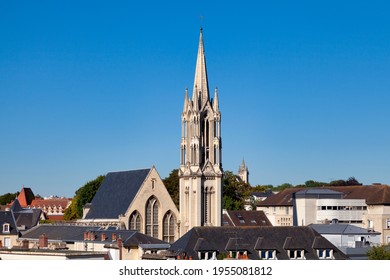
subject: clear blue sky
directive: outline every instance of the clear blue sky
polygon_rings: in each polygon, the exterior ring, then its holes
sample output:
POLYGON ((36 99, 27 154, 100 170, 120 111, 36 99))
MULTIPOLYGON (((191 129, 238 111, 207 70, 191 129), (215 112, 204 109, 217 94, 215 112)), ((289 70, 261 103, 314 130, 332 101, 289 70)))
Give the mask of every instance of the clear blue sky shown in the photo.
POLYGON ((210 89, 218 86, 222 118, 223 168, 236 172, 243 157, 249 167, 251 184, 303 183, 307 180, 327 181, 354 176, 366 185, 375 182, 390 183, 390 1, 141 1, 49 1, 0 1, 0 193, 19 191, 23 185, 32 188, 35 194, 72 196, 80 186, 99 175, 114 171, 148 168, 155 165, 162 178, 179 165, 180 119, 186 87, 192 88, 199 35, 200 14, 203 18, 205 47, 210 89))

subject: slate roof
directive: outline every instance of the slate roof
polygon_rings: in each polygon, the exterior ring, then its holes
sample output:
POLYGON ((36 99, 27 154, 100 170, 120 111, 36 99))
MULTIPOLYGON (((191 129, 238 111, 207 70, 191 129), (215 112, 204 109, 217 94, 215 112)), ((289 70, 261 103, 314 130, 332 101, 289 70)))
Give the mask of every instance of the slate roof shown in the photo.
POLYGON ((39 240, 39 236, 43 234, 47 236, 49 241, 74 242, 80 242, 84 241, 84 232, 93 232, 96 238, 93 242, 98 243, 110 244, 111 243, 117 243, 113 238, 113 234, 115 234, 117 238, 122 238, 123 246, 126 247, 134 247, 140 244, 170 244, 166 242, 132 230, 108 230, 100 227, 71 225, 58 225, 42 224, 24 233, 20 239, 33 240, 39 240), (102 235, 104 234, 106 238, 102 241, 102 235))
POLYGON ((150 171, 150 169, 140 169, 142 170, 125 171, 108 173, 103 181, 91 203, 91 207, 85 218, 86 219, 117 219, 119 215, 124 214, 134 199, 139 190, 150 171))
POLYGON ((259 197, 259 198, 262 197, 266 197, 266 198, 271 196, 275 194, 271 191, 273 190, 269 190, 268 188, 268 190, 261 192, 260 191, 252 192, 251 193, 252 196, 259 197))
POLYGON ((231 226, 272 226, 271 222, 269 220, 263 211, 244 211, 246 210, 237 211, 227 210, 225 214, 224 212, 223 219, 223 225, 226 226, 226 225, 231 226))
MULTIPOLYGON (((319 191, 324 190, 328 190, 343 193, 343 199, 365 199, 367 205, 390 205, 390 186, 386 185, 370 185, 362 186, 326 186, 318 188, 311 189, 311 192, 319 191)), ((290 188, 282 191, 264 200, 257 203, 257 206, 292 206, 293 204, 292 198, 294 193, 302 191, 307 191, 310 189, 304 188, 290 188)))
POLYGON ((14 216, 12 212, 10 211, 0 211, 0 235, 17 235, 19 234, 17 228, 14 216), (9 233, 3 233, 3 225, 5 224, 9 224, 9 233))
POLYGON ((27 209, 19 211, 16 212, 14 211, 15 220, 18 227, 24 227, 25 229, 29 229, 37 225, 40 219, 40 218, 42 211, 41 209, 27 209))
POLYGON ((212 244, 210 251, 217 251, 217 253, 227 253, 227 251, 237 249, 247 251, 249 259, 260 259, 259 250, 264 250, 271 249, 276 250, 276 256, 278 260, 289 259, 286 251, 296 249, 305 251, 305 259, 312 260, 318 259, 316 249, 333 249, 335 259, 347 259, 347 256, 344 254, 335 246, 310 227, 269 227, 195 227, 188 232, 178 240, 172 244, 170 250, 174 251, 178 255, 185 255, 194 259, 198 259, 198 249, 207 250, 204 245, 208 244, 212 244), (198 244, 201 240, 201 245, 198 244))
POLYGON ((352 225, 346 224, 312 224, 308 226, 312 228, 316 231, 321 234, 340 235, 378 235, 382 234, 380 232, 370 231, 366 229, 352 225))

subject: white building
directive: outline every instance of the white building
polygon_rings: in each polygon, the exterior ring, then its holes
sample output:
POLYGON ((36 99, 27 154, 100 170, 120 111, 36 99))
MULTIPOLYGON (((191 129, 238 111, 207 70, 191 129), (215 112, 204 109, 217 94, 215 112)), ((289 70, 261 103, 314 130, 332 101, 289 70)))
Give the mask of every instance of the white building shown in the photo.
POLYGON ((294 218, 294 225, 325 224, 335 219, 340 223, 353 224, 362 227, 363 223, 362 217, 367 211, 367 205, 364 199, 344 199, 344 194, 335 190, 314 188, 309 188, 297 192, 293 194, 294 211, 296 215, 294 218))

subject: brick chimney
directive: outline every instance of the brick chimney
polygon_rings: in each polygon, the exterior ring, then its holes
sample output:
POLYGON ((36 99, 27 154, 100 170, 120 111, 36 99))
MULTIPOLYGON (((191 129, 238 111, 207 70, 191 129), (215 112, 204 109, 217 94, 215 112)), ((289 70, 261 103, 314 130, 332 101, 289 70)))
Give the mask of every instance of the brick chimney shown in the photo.
POLYGON ((22 240, 22 248, 24 249, 28 249, 29 247, 29 241, 27 240, 22 240))
POLYGON ((122 252, 123 244, 122 239, 120 236, 117 240, 117 244, 119 251, 119 260, 122 260, 122 252))
POLYGON ((48 237, 44 234, 43 234, 39 236, 39 248, 48 248, 48 237))

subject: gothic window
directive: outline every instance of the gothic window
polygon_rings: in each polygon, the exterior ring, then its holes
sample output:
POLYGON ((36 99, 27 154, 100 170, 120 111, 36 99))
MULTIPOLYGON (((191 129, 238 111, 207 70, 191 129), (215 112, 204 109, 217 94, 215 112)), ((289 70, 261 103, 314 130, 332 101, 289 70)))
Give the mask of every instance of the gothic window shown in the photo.
POLYGON ((209 140, 210 142, 209 136, 210 138, 209 129, 209 120, 207 119, 205 119, 205 135, 204 133, 205 141, 206 156, 205 160, 209 159, 209 151, 210 145, 209 140))
POLYGON ((175 221, 175 217, 171 211, 168 211, 165 215, 163 221, 163 240, 167 242, 172 243, 175 241, 174 238, 175 221))
POLYGON ((185 120, 183 124, 183 136, 184 138, 187 137, 187 121, 185 120))
POLYGON ((205 217, 204 219, 206 224, 209 223, 208 217, 209 215, 209 208, 208 193, 208 189, 206 186, 204 193, 204 213, 205 217))
POLYGON ((131 230, 135 230, 139 232, 141 232, 141 222, 140 213, 139 215, 138 211, 134 211, 131 215, 130 217, 129 224, 129 229, 131 230))
POLYGON ((183 165, 186 164, 187 160, 186 155, 186 147, 184 144, 183 149, 183 153, 182 157, 183 161, 182 163, 183 165))
POLYGON ((148 201, 146 205, 146 218, 145 222, 146 226, 145 225, 147 235, 158 238, 158 226, 159 228, 158 219, 158 203, 156 198, 155 197, 151 197, 148 201))

